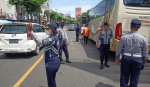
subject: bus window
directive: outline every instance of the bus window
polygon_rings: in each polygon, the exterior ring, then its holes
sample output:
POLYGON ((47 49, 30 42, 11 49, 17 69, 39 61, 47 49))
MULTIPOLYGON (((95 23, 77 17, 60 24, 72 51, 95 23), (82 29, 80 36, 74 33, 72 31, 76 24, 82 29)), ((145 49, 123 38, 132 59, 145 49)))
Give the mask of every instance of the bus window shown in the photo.
POLYGON ((102 17, 106 12, 105 13, 106 7, 106 1, 108 0, 105 0, 103 1, 93 9, 91 10, 89 14, 89 18, 90 20, 100 17, 102 17))
POLYGON ((112 10, 115 3, 115 0, 103 0, 102 2, 93 9, 90 11, 88 17, 89 15, 89 20, 90 20, 104 16, 106 14, 112 10))
POLYGON ((142 7, 150 7, 150 0, 124 0, 124 4, 127 6, 142 7))

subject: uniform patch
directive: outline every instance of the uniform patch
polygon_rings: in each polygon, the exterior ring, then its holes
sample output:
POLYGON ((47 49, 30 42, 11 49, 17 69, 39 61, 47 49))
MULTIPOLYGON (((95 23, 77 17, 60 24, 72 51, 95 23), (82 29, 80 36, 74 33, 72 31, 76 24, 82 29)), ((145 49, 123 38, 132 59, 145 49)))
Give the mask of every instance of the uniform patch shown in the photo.
POLYGON ((52 41, 52 38, 49 38, 49 41, 52 41))

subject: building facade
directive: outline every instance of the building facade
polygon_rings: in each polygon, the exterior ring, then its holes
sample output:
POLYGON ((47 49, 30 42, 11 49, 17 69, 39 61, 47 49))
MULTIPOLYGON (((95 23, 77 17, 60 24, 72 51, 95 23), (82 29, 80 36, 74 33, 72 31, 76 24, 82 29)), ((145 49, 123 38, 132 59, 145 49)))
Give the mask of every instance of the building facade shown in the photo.
POLYGON ((5 19, 16 20, 16 11, 15 6, 10 5, 8 1, 10 0, 1 0, 0 7, 0 19, 5 19))

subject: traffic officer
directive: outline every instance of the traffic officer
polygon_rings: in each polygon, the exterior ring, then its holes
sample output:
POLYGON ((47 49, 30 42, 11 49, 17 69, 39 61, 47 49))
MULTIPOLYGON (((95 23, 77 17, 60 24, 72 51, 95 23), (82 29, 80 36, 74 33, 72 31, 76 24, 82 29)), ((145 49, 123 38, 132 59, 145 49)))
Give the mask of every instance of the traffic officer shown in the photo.
POLYGON ((46 34, 50 36, 49 37, 45 39, 41 40, 37 37, 33 31, 33 25, 31 23, 27 24, 27 28, 30 33, 31 36, 37 44, 38 46, 43 45, 45 48, 45 63, 47 76, 48 82, 48 86, 51 87, 56 87, 55 76, 56 78, 56 73, 58 70, 60 66, 60 61, 58 57, 58 46, 59 40, 57 36, 56 37, 57 33, 57 26, 55 22, 51 21, 50 20, 50 24, 48 24, 48 28, 46 30, 46 34))
POLYGON ((62 49, 64 52, 66 57, 66 61, 67 63, 71 63, 69 59, 69 55, 68 46, 66 45, 69 45, 68 37, 67 36, 66 29, 64 27, 64 22, 61 22, 60 24, 60 28, 58 28, 58 32, 59 44, 59 57, 62 65, 63 64, 64 64, 62 57, 62 49))
POLYGON ((131 32, 122 36, 119 42, 116 53, 116 64, 120 64, 120 59, 121 61, 121 74, 120 83, 120 87, 136 87, 138 86, 138 84, 140 73, 142 66, 145 64, 148 57, 148 44, 145 37, 142 35, 136 32, 139 30, 139 29, 141 25, 141 21, 137 20, 138 19, 133 19, 131 22, 131 32), (130 81, 130 85, 128 86, 128 81, 130 81), (122 60, 120 56, 120 55, 122 55, 122 60))
POLYGON ((108 59, 110 48, 110 43, 113 37, 113 33, 111 29, 109 29, 109 25, 108 22, 105 22, 104 24, 104 28, 100 30, 100 31, 97 38, 96 43, 96 48, 100 47, 98 45, 98 43, 101 43, 100 48, 100 63, 101 61, 100 69, 103 69, 104 65, 109 68, 110 67, 108 63, 108 59), (103 62, 105 58, 105 65, 103 62))

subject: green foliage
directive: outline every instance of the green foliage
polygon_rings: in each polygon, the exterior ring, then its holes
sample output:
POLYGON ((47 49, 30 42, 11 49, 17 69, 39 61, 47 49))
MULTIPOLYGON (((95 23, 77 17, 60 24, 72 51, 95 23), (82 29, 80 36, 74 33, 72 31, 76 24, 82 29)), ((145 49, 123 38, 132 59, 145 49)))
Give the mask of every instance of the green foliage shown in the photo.
POLYGON ((44 16, 48 16, 46 17, 50 16, 50 11, 49 10, 45 10, 44 12, 44 16))
POLYGON ((22 5, 23 1, 24 0, 9 0, 9 4, 14 5, 22 5))
POLYGON ((52 11, 51 15, 51 19, 54 20, 62 20, 66 22, 73 22, 73 20, 71 19, 66 18, 54 11, 52 11))
POLYGON ((40 10, 41 9, 41 5, 45 3, 44 2, 48 1, 46 0, 23 0, 23 4, 26 9, 27 12, 32 13, 40 10))

